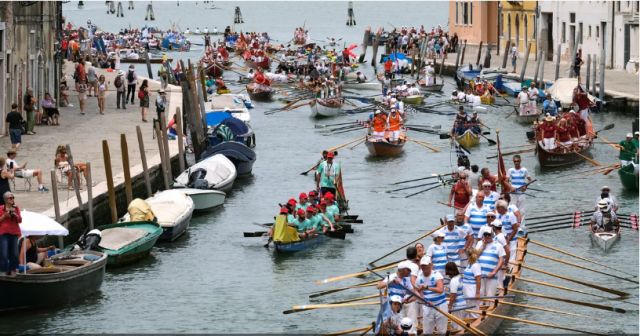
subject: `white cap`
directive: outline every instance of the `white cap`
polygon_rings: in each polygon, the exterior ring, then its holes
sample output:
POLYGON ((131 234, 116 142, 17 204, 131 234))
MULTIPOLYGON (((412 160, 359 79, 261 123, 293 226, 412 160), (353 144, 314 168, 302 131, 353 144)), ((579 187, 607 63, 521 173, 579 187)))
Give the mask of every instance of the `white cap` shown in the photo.
POLYGON ((390 297, 390 301, 393 302, 395 302, 402 303, 402 299, 403 300, 401 296, 397 295, 393 295, 390 297))
POLYGON ((498 228, 502 228, 502 223, 501 221, 496 219, 497 220, 495 220, 490 224, 494 227, 498 228))
POLYGON ((633 137, 633 134, 631 133, 629 133, 625 136, 628 137, 633 137))
POLYGON ((494 211, 488 211, 486 215, 488 216, 490 214, 495 216, 496 215, 494 211))
POLYGON ((485 186, 485 185, 490 186, 493 184, 489 181, 484 181, 482 185, 485 186))
POLYGON ((406 260, 398 264, 397 268, 399 272, 402 269, 411 269, 411 267, 410 267, 412 263, 410 261, 406 260))
POLYGON ((445 233, 439 230, 435 232, 432 235, 432 237, 437 238, 441 237, 445 237, 446 235, 445 233))
POLYGON ((401 321, 400 325, 402 329, 411 329, 412 327, 412 322, 411 318, 407 317, 404 317, 401 321))
POLYGON ((488 226, 484 226, 480 228, 479 236, 483 236, 486 233, 493 233, 492 229, 488 226))
POLYGON ((604 208, 602 207, 607 207, 608 205, 608 201, 607 203, 606 199, 604 199, 598 202, 599 207, 604 208))
POLYGON ((558 107, 558 112, 562 111, 562 107, 558 107))
POLYGON ((611 189, 607 186, 603 186, 601 189, 601 191, 607 189, 605 190, 609 190, 611 189))
POLYGON ((640 135, 640 132, 638 131, 637 131, 633 134, 638 135, 640 135))
POLYGON ((420 264, 421 265, 430 265, 431 263, 431 257, 427 256, 425 256, 421 259, 420 264))
POLYGON ((576 112, 572 109, 568 112, 570 113, 574 113, 576 112))
POLYGON ((391 101, 394 102, 396 101, 396 98, 391 98, 391 101))
POLYGON ((374 114, 378 114, 381 113, 379 109, 378 111, 377 108, 374 113, 374 114))

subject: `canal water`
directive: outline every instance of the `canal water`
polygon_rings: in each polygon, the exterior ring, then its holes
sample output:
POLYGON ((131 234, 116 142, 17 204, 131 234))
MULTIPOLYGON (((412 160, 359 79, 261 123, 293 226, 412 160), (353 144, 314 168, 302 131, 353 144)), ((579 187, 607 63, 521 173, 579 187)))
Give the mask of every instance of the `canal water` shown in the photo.
MULTIPOLYGON (((343 241, 330 239, 325 245, 293 255, 279 255, 261 246, 266 242, 261 238, 243 238, 242 231, 261 231, 251 222, 268 223, 279 210, 278 204, 314 188, 313 177, 300 175, 316 162, 322 150, 364 136, 365 130, 324 137, 314 129, 314 124, 339 123, 365 119, 366 114, 346 115, 325 121, 310 119, 308 106, 266 117, 262 112, 284 105, 275 101, 268 103, 254 103, 251 122, 256 132, 258 157, 252 177, 238 178, 223 208, 210 214, 194 216, 188 233, 173 243, 159 244, 149 258, 133 266, 107 272, 100 292, 96 295, 63 307, 17 314, 0 318, 3 331, 9 333, 312 333, 333 332, 371 325, 378 311, 377 306, 324 309, 283 316, 282 311, 301 304, 333 302, 374 294, 373 288, 340 292, 309 301, 308 293, 363 282, 359 277, 319 286, 317 280, 363 271, 369 262, 437 227, 439 219, 452 211, 435 201, 446 201, 449 188, 438 188, 410 198, 404 198, 408 193, 386 193, 394 182, 427 176, 432 173, 449 173, 456 163, 447 142, 434 135, 409 132, 411 138, 443 144, 442 153, 435 153, 414 143, 407 144, 404 155, 393 159, 371 159, 363 145, 352 149, 340 148, 337 160, 342 164, 345 192, 350 201, 350 214, 358 214, 365 224, 355 224, 356 232, 343 241)), ((363 30, 367 25, 391 27, 387 21, 397 26, 446 25, 448 2, 355 2, 356 27, 345 27, 347 2, 216 2, 222 10, 204 9, 212 4, 173 2, 153 2, 156 22, 143 21, 146 3, 136 3, 136 11, 125 11, 125 19, 107 15, 102 2, 85 2, 85 10, 77 10, 77 1, 63 6, 66 19, 83 26, 88 18, 102 29, 116 31, 129 25, 136 28, 150 22, 165 30, 173 22, 191 30, 217 27, 221 30, 232 22, 234 5, 240 4, 245 23, 235 29, 268 31, 273 38, 288 42, 295 27, 306 26, 314 39, 341 38, 349 44, 361 44, 363 30)), ((528 255, 526 265, 631 293, 625 302, 578 294, 529 283, 521 287, 527 291, 627 309, 627 314, 618 314, 576 305, 532 297, 518 296, 519 303, 603 318, 599 321, 519 308, 511 310, 510 316, 596 332, 638 333, 638 284, 613 279, 528 255)), ((592 168, 589 162, 571 168, 541 170, 531 152, 521 157, 541 192, 531 191, 527 203, 528 215, 533 216, 591 210, 603 184, 608 185, 619 200, 621 214, 638 213, 638 194, 623 191, 616 173, 569 179, 570 173, 592 168)), ((590 240, 587 227, 534 234, 530 238, 637 275, 639 247, 637 231, 623 230, 621 241, 606 253, 590 240)), ((525 128, 508 115, 511 108, 489 108, 481 117, 493 131, 499 129, 503 147, 526 144, 525 128)), ((612 122, 616 128, 600 133, 608 140, 617 142, 631 131, 631 123, 637 116, 611 112, 591 115, 597 130, 612 122)), ((480 146, 472 149, 471 162, 496 172, 497 160, 485 158, 497 152, 484 139, 480 146)), ((524 277, 611 297, 612 295, 525 269, 524 277)), ((553 329, 507 320, 499 331, 507 333, 554 333, 553 329)), ((452 117, 421 113, 411 116, 411 123, 442 125, 443 129, 451 127, 452 117)), ((616 163, 617 152, 608 145, 597 144, 592 151, 593 159, 604 165, 616 163)), ((535 246, 530 246, 531 251, 606 271, 602 268, 535 246)), ((196 61, 199 51, 170 54, 173 58, 190 57, 196 61)), ((390 262, 403 258, 402 251, 379 262, 390 262)), ((451 78, 445 78, 447 96, 453 88, 451 78)), ((373 73, 372 67, 364 65, 361 69, 370 77, 373 73)), ((446 99, 431 96, 427 102, 446 99)), ((428 246, 430 238, 422 241, 428 246)))

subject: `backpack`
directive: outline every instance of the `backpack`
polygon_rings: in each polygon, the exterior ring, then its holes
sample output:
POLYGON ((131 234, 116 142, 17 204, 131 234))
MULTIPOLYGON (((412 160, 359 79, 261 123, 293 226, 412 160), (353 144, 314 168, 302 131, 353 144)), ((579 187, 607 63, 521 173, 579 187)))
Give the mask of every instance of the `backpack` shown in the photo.
POLYGON ((134 71, 129 70, 127 77, 127 78, 129 82, 130 83, 134 82, 135 78, 134 77, 134 71))
POLYGON ((138 98, 140 99, 144 99, 145 95, 144 91, 141 89, 140 89, 138 94, 138 98))
POLYGON ((120 88, 121 87, 123 83, 122 82, 122 78, 123 77, 119 76, 115 78, 114 84, 116 88, 120 88))

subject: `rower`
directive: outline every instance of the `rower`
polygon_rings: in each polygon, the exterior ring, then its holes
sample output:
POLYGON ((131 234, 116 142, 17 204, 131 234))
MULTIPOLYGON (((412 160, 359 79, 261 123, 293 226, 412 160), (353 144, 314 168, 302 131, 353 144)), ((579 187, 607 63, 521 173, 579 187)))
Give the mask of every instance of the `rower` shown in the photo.
POLYGON ((574 113, 572 116, 573 121, 574 125, 577 130, 579 137, 578 142, 579 140, 579 145, 583 147, 588 147, 590 143, 588 139, 587 138, 587 132, 586 121, 579 117, 579 115, 574 113))
POLYGON ((451 95, 449 100, 452 102, 453 102, 457 101, 458 97, 458 91, 456 90, 454 90, 451 95))
POLYGON ((601 193, 600 197, 596 200, 596 205, 595 209, 598 210, 599 206, 598 205, 600 201, 604 199, 608 199, 613 211, 618 211, 618 204, 617 199, 614 195, 610 193, 610 188, 607 186, 603 186, 601 189, 601 193))
MULTIPOLYGON (((466 313, 464 309, 467 305, 463 292, 463 280, 458 267, 454 262, 448 262, 445 267, 445 275, 450 278, 449 289, 448 311, 455 309, 463 309, 450 313, 462 321, 465 317, 466 313)), ((461 330, 464 328, 456 323, 452 322, 451 325, 451 330, 461 330)))
POLYGON ((493 185, 495 188, 495 184, 492 184, 489 180, 485 180, 482 184, 482 190, 477 193, 482 193, 484 196, 484 205, 488 207, 491 211, 495 208, 495 204, 498 199, 499 199, 499 195, 496 191, 492 191, 491 188, 493 185))
POLYGON ((335 181, 335 176, 337 176, 339 172, 338 166, 334 164, 333 160, 334 158, 334 153, 330 151, 327 155, 327 160, 321 163, 318 168, 317 172, 316 185, 316 189, 321 191, 321 196, 328 192, 335 194, 336 190, 335 181))
MULTIPOLYGON (((494 239, 498 244, 502 246, 505 251, 505 260, 510 260, 511 256, 511 252, 509 248, 508 243, 503 232, 502 233, 502 229, 503 223, 499 220, 495 220, 491 223, 491 227, 493 231, 494 239)), ((497 273, 498 280, 498 284, 503 284, 504 277, 504 273, 508 268, 508 264, 505 263, 502 267, 497 273)), ((515 255, 514 258, 515 261, 515 255)))
POLYGON ((438 230, 432 234, 433 239, 434 243, 427 248, 425 256, 429 257, 431 259, 433 266, 433 270, 440 272, 442 274, 444 274, 444 268, 448 260, 448 254, 447 247, 442 244, 446 235, 443 231, 438 230))
POLYGON ((389 141, 393 144, 400 144, 400 133, 401 133, 400 129, 403 124, 403 119, 399 112, 392 106, 391 112, 388 118, 389 141))
POLYGON ((416 292, 411 282, 411 267, 412 263, 406 260, 399 263, 397 267, 397 272, 389 275, 377 285, 378 290, 388 286, 388 294, 390 297, 396 295, 402 298, 403 307, 416 300, 416 298, 407 294, 407 290, 416 292))
POLYGON ((460 136, 463 132, 458 120, 455 120, 453 126, 450 131, 449 134, 451 137, 455 137, 460 136))
POLYGON ((445 235, 444 242, 447 252, 447 258, 449 262, 453 262, 457 265, 460 266, 461 255, 464 254, 465 249, 473 243, 473 238, 462 228, 455 226, 455 220, 453 215, 447 215, 445 219, 447 225, 440 230, 445 235))
POLYGON ((452 207, 452 199, 454 200, 453 207, 463 209, 470 201, 470 199, 473 194, 472 188, 466 179, 467 179, 467 175, 464 173, 460 173, 458 181, 453 184, 451 190, 448 201, 447 206, 452 207))
POLYGON ((479 135, 483 132, 482 131, 479 126, 478 127, 477 120, 472 120, 468 123, 470 123, 469 128, 473 134, 479 135))
POLYGON ((478 192, 475 197, 475 202, 468 205, 465 212, 465 216, 464 220, 465 224, 470 225, 473 231, 473 236, 477 238, 479 231, 480 227, 484 225, 486 222, 487 213, 489 212, 488 206, 485 206, 484 201, 484 193, 478 192))
POLYGON ((356 81, 359 83, 364 83, 369 79, 359 71, 355 74, 357 75, 356 81))
MULTIPOLYGON (((467 306, 475 306, 477 311, 479 311, 480 301, 479 299, 481 291, 482 273, 481 265, 477 262, 478 256, 475 247, 470 247, 465 251, 468 259, 468 266, 464 269, 462 282, 463 286, 463 293, 467 302, 467 306)), ((474 313, 469 313, 468 316, 475 318, 479 317, 479 315, 474 313)))
POLYGON ((628 133, 625 140, 620 141, 618 144, 620 147, 620 151, 619 158, 621 162, 622 167, 633 164, 634 156, 637 156, 638 149, 636 145, 633 141, 633 133, 628 133))
POLYGON ((485 167, 481 169, 480 174, 481 172, 481 176, 478 182, 478 186, 480 190, 482 190, 483 184, 486 180, 487 181, 491 182, 491 186, 490 190, 496 192, 497 192, 496 181, 497 183, 497 176, 493 175, 491 175, 489 169, 485 167))
POLYGON ((528 92, 528 88, 525 84, 522 88, 521 92, 518 94, 516 102, 519 106, 519 112, 517 112, 521 115, 528 115, 530 110, 530 96, 528 92))
POLYGON ((546 97, 546 99, 543 103, 543 111, 545 115, 555 116, 556 115, 558 111, 556 103, 553 100, 552 96, 549 93, 546 97))
POLYGON ((315 206, 318 202, 319 201, 317 197, 317 192, 314 190, 310 191, 309 190, 308 197, 308 202, 311 206, 315 206))
POLYGON ((509 212, 508 207, 508 203, 503 200, 496 203, 496 211, 497 219, 501 222, 504 229, 504 233, 507 241, 509 245, 509 249, 511 254, 511 259, 507 261, 513 262, 515 261, 515 257, 517 253, 517 236, 520 225, 518 219, 513 212, 509 212))
POLYGON ((589 98, 587 93, 579 86, 573 89, 573 98, 572 105, 576 105, 579 112, 581 118, 586 122, 588 119, 589 107, 593 104, 589 98))
POLYGON ((505 262, 506 253, 503 247, 493 239, 493 231, 485 229, 481 232, 482 240, 478 241, 475 248, 479 256, 478 261, 481 267, 482 275, 481 296, 495 296, 498 284, 497 274, 505 262))
POLYGON ((335 197, 332 193, 328 192, 324 194, 324 200, 326 204, 327 202, 327 211, 329 211, 333 214, 334 222, 339 220, 340 216, 340 210, 335 201, 335 197))
POLYGON ((553 123, 554 117, 547 115, 544 120, 544 123, 537 125, 536 131, 541 134, 542 140, 538 143, 544 150, 551 151, 556 148, 555 137, 556 131, 556 127, 553 123))
POLYGON ((539 91, 536 87, 536 84, 537 83, 533 82, 529 85, 531 85, 530 89, 528 90, 529 96, 529 105, 530 105, 533 112, 537 111, 537 100, 539 99, 540 95, 539 91))
MULTIPOLYGON (((560 144, 559 148, 556 149, 564 153, 568 152, 573 144, 572 138, 572 134, 576 130, 569 126, 566 119, 562 118, 556 126, 556 143, 560 144)), ((575 113, 572 109, 569 113, 575 113)))
POLYGON ((307 213, 312 213, 313 215, 310 220, 314 225, 316 234, 322 234, 328 231, 335 231, 335 228, 332 222, 325 215, 321 213, 321 208, 319 204, 315 206, 311 206, 307 208, 307 213))
POLYGON ((285 206, 288 210, 287 221, 288 223, 295 224, 296 218, 297 213, 296 210, 297 203, 295 199, 292 198, 288 200, 287 204, 285 204, 285 206))
POLYGON ((482 105, 481 97, 480 96, 478 92, 474 92, 473 95, 473 100, 471 104, 471 106, 475 107, 478 106, 482 105))
MULTIPOLYGON (((410 274, 412 288, 416 287, 415 283, 420 273, 419 264, 421 257, 418 256, 418 251, 417 247, 410 246, 406 250, 406 254, 407 260, 403 262, 408 262, 408 265, 411 271, 411 276, 410 274)), ((416 326, 418 322, 418 314, 422 311, 421 306, 417 301, 414 301, 409 303, 404 306, 405 315, 409 317, 416 326)))
POLYGON ((196 32, 196 34, 200 34, 200 32, 199 28, 196 28, 195 34, 196 32))
POLYGON ((444 290, 443 277, 441 273, 433 270, 431 258, 425 255, 420 262, 420 267, 422 271, 422 275, 418 279, 416 283, 418 291, 422 292, 423 298, 428 304, 423 309, 423 335, 433 335, 435 327, 439 335, 445 335, 447 332, 447 317, 431 307, 436 307, 442 311, 446 311, 448 307, 444 290))
POLYGON ((523 222, 522 217, 518 208, 515 204, 511 203, 511 194, 509 193, 504 193, 504 192, 500 194, 499 200, 503 200, 507 202, 508 204, 508 211, 514 214, 518 220, 519 224, 520 222, 519 232, 523 232, 523 230, 525 226, 523 222))
POLYGON ((407 97, 408 96, 421 96, 421 92, 420 91, 415 85, 415 83, 408 83, 407 97))
POLYGON ((301 209, 306 211, 306 209, 310 204, 308 201, 308 197, 306 193, 301 193, 299 196, 299 201, 296 206, 296 211, 297 211, 301 209))
POLYGON ((213 34, 217 34, 218 32, 218 31, 217 27, 214 27, 213 34))
POLYGON ((459 106, 459 110, 456 115, 456 120, 459 121, 466 121, 468 116, 465 110, 464 111, 464 106, 459 106))
POLYGON ((593 232, 617 232, 619 227, 619 221, 617 217, 615 212, 611 207, 609 203, 608 199, 605 198, 598 203, 599 209, 591 216, 590 223, 593 228, 593 232))
POLYGON ((387 117, 380 112, 380 110, 375 110, 374 118, 371 122, 369 127, 369 131, 372 132, 373 139, 377 141, 382 141, 386 142, 385 135, 385 129, 387 122, 387 117))
POLYGON ((513 158, 514 167, 509 169, 507 172, 507 177, 510 183, 514 190, 510 192, 512 201, 516 206, 519 210, 521 215, 524 216, 525 208, 525 202, 526 196, 525 192, 527 188, 525 184, 533 182, 529 174, 527 169, 521 166, 521 158, 519 155, 515 155, 513 158))
POLYGON ((300 209, 296 212, 297 214, 297 219, 295 223, 296 225, 299 236, 302 239, 307 239, 314 231, 312 233, 313 226, 311 226, 311 222, 307 219, 306 218, 306 212, 304 209, 300 209))
POLYGON ((494 211, 490 210, 489 210, 486 215, 486 222, 479 230, 479 232, 477 236, 475 236, 476 240, 477 241, 482 239, 482 234, 483 230, 487 229, 492 230, 492 228, 491 227, 496 218, 496 215, 494 211))
POLYGON ((462 90, 460 90, 457 95, 457 101, 460 103, 464 103, 466 100, 466 95, 464 91, 462 90))

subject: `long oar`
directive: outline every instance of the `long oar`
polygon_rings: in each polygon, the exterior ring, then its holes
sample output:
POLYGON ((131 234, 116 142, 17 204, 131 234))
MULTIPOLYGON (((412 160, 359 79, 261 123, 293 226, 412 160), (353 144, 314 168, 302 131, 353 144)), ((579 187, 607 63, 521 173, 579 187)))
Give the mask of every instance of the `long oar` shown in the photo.
MULTIPOLYGON (((577 305, 586 306, 597 309, 605 310, 623 314, 627 312, 625 309, 610 306, 606 306, 587 302, 567 299, 553 296, 549 296, 536 293, 528 292, 514 289, 510 289, 510 292, 526 295, 534 296, 563 302, 569 303, 577 305)), ((498 287, 499 290, 504 288, 498 287)))
POLYGON ((549 223, 561 221, 568 221, 579 217, 575 215, 573 215, 570 217, 562 216, 559 218, 549 220, 541 221, 540 221, 533 223, 528 219, 526 224, 527 226, 527 228, 536 226, 540 224, 544 224, 549 223))
POLYGON ((531 255, 558 262, 572 266, 587 270, 596 273, 611 277, 612 277, 634 283, 639 284, 639 282, 626 278, 617 276, 590 268, 580 265, 569 262, 540 254, 533 252, 525 250, 523 253, 531 255))
POLYGON ((366 135, 355 140, 349 142, 339 146, 337 146, 326 150, 329 152, 332 152, 336 150, 346 146, 353 143, 361 140, 365 138, 366 138, 366 135))
MULTIPOLYGON (((487 336, 485 333, 467 323, 453 315, 450 314, 442 310, 435 306, 428 305, 426 300, 420 296, 418 296, 405 286, 401 284, 397 285, 406 290, 407 294, 417 298, 417 299, 423 303, 423 305, 435 310, 446 317, 451 320, 451 322, 459 325, 468 332, 474 335, 479 336, 487 336)), ((386 278, 378 273, 372 270, 369 270, 374 274, 383 279, 386 278)))
POLYGON ((436 185, 438 186, 431 187, 421 191, 405 196, 405 198, 409 198, 422 193, 432 190, 441 186, 442 185, 436 185))
POLYGON ((286 110, 287 109, 291 106, 295 104, 297 102, 303 99, 304 99, 305 96, 304 96, 302 97, 301 97, 293 101, 281 108, 282 110, 286 110))
MULTIPOLYGON (((370 273, 369 271, 363 271, 357 273, 341 276, 326 279, 317 281, 316 284, 325 284, 327 283, 345 279, 363 275, 370 273)), ((376 269, 376 270, 381 271, 393 268, 397 266, 397 263, 392 263, 394 264, 384 266, 377 268, 376 269)))
POLYGON ((309 298, 314 298, 326 295, 331 294, 349 289, 359 288, 373 286, 377 285, 380 281, 376 279, 377 280, 368 281, 360 284, 349 286, 334 289, 317 292, 310 295, 309 294, 309 298))
MULTIPOLYGON (((444 224, 435 229, 404 245, 379 258, 369 263, 369 264, 373 264, 378 261, 402 249, 426 237, 430 235, 436 231, 444 227, 444 224)), ((441 219, 441 223, 442 225, 442 221, 441 219)))
POLYGON ((613 298, 591 293, 578 290, 562 286, 552 284, 535 280, 528 279, 517 276, 519 277, 514 277, 518 280, 519 280, 536 284, 540 285, 554 288, 586 295, 598 297, 607 299, 612 300, 613 298))
POLYGON ((557 144, 566 149, 571 153, 577 154, 579 156, 583 158, 593 164, 597 166, 602 166, 601 164, 593 160, 578 152, 574 150, 575 151, 571 151, 571 149, 558 142, 559 143, 557 144))
POLYGON ((358 127, 351 129, 338 132, 336 132, 329 134, 323 134, 323 136, 327 136, 329 135, 345 133, 350 132, 361 130, 365 128, 367 128, 363 126, 360 128, 356 128, 358 127))
POLYGON ((368 140, 365 139, 361 141, 355 144, 355 145, 348 148, 349 150, 353 150, 353 149, 366 141, 368 140))
POLYGON ((628 273, 618 269, 599 263, 591 260, 559 249, 534 241, 520 237, 518 237, 519 241, 521 239, 526 241, 525 244, 530 243, 544 247, 573 257, 607 268, 623 273, 636 277, 637 277, 637 275, 628 273))
POLYGON ((354 333, 357 332, 365 331, 369 331, 372 327, 373 326, 367 326, 369 327, 364 327, 338 332, 328 334, 320 335, 323 336, 337 336, 354 333))
MULTIPOLYGON (((620 296, 629 296, 630 294, 628 293, 604 287, 590 283, 567 277, 549 272, 528 266, 524 265, 520 265, 521 267, 537 272, 548 275, 553 276, 557 278, 569 281, 583 285, 589 287, 620 296)), ((512 263, 515 264, 517 263, 512 263)))
POLYGON ((458 210, 462 210, 463 208, 458 207, 451 205, 453 206, 450 206, 446 203, 439 201, 437 201, 437 203, 447 206, 451 207, 458 210))
POLYGON ((606 143, 610 145, 618 150, 621 149, 614 144, 603 138, 599 135, 598 136, 597 132, 595 133, 590 133, 593 135, 599 138, 606 143))
POLYGON ((590 210, 586 211, 580 211, 569 213, 558 214, 554 214, 543 216, 529 218, 525 219, 527 220, 527 224, 531 222, 533 220, 551 218, 551 217, 568 216, 577 214, 588 215, 586 214, 591 214, 596 211, 594 210, 590 210))
POLYGON ((487 313, 486 311, 481 311, 467 310, 467 312, 498 318, 519 322, 536 325, 549 327, 552 328, 566 330, 580 333, 605 336, 607 335, 593 332, 576 329, 545 323, 534 321, 521 319, 507 316, 499 315, 491 313, 487 313))
MULTIPOLYGON (((500 301, 499 305, 500 304, 504 304, 518 307, 544 311, 560 314, 586 318, 597 320, 602 320, 599 318, 577 314, 561 311, 546 308, 534 306, 524 305, 506 301, 500 301)), ((488 299, 483 299, 483 301, 492 301, 494 300, 488 299)))
POLYGON ((441 174, 437 175, 435 174, 431 176, 422 178, 415 179, 403 181, 393 183, 394 185, 401 184, 405 183, 418 181, 428 179, 436 178, 440 177, 449 176, 453 174, 451 173, 447 174, 441 174))
POLYGON ((305 175, 305 176, 311 171, 317 168, 319 166, 317 165, 313 167, 306 171, 307 172, 300 173, 300 175, 305 175))
POLYGON ((346 123, 330 124, 324 124, 326 125, 320 124, 314 125, 314 128, 323 128, 336 126, 340 126, 354 124, 358 123, 357 119, 356 121, 346 123))
POLYGON ((407 137, 405 137, 406 140, 411 141, 429 149, 433 151, 438 153, 441 152, 441 151, 437 149, 430 146, 424 144, 418 141, 411 139, 407 137))
MULTIPOLYGON (((504 153, 500 154, 503 156, 506 156, 520 154, 524 153, 531 152, 535 151, 535 148, 531 148, 533 149, 529 149, 517 151, 504 153)), ((490 159, 499 157, 496 155, 492 155, 494 156, 487 156, 486 159, 490 159)))
POLYGON ((536 230, 528 231, 529 234, 544 232, 558 230, 563 229, 567 229, 574 228, 573 224, 568 224, 566 223, 562 225, 568 225, 566 226, 554 227, 552 228, 540 230, 536 230))
POLYGON ((390 193, 403 190, 411 189, 425 186, 430 185, 438 184, 441 182, 437 181, 439 182, 434 182, 408 187, 385 191, 385 193, 390 193))
POLYGON ((376 301, 372 302, 349 303, 343 304, 332 304, 310 305, 303 305, 295 306, 290 310, 283 311, 283 314, 290 314, 305 311, 316 309, 325 308, 351 307, 361 306, 380 305, 380 301, 376 301))

